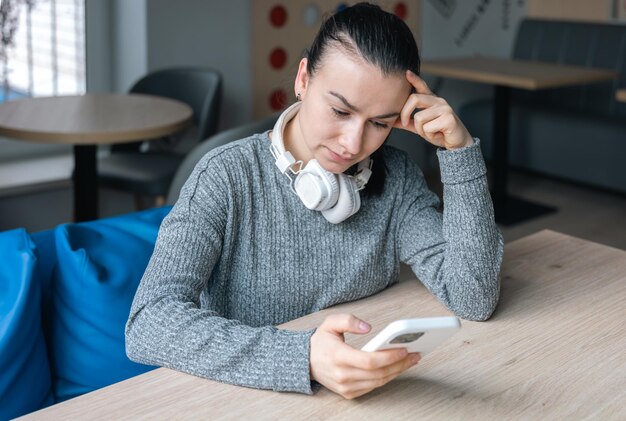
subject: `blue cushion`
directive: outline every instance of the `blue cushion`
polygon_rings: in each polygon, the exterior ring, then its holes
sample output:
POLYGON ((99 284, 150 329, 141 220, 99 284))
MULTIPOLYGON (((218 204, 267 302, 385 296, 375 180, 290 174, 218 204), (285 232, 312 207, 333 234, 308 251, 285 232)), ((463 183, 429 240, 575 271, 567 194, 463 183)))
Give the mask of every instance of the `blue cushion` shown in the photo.
POLYGON ((165 207, 125 215, 118 217, 83 223, 62 225, 56 228, 55 237, 58 263, 56 267, 52 298, 51 361, 54 370, 53 387, 57 400, 62 401, 142 373, 155 368, 131 362, 126 356, 124 330, 134 295, 153 250, 160 223, 171 207, 165 207))
POLYGON ((23 228, 0 233, 0 415, 0 419, 13 418, 54 403, 51 389, 50 368, 41 326, 41 294, 39 281, 36 275, 37 258, 34 252, 35 247, 28 234, 23 228))

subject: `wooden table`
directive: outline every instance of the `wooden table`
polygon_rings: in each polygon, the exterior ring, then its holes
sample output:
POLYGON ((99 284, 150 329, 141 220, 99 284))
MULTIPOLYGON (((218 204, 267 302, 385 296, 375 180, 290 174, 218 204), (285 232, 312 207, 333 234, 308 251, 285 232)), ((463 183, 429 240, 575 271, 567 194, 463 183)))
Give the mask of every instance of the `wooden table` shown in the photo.
POLYGON ((626 89, 621 89, 616 91, 616 98, 617 100, 622 102, 626 102, 626 89))
MULTIPOLYGON (((345 400, 324 388, 313 396, 257 390, 223 384, 161 368, 31 414, 26 419, 299 419, 482 419, 626 419, 626 359, 624 355, 626 344, 626 253, 620 250, 550 231, 543 231, 507 245, 502 272, 501 301, 493 317, 487 322, 464 322, 461 331, 398 378, 374 392, 352 401, 345 400)), ((304 329, 317 326, 329 313, 349 311, 372 323, 374 327, 372 335, 396 318, 448 315, 448 311, 416 281, 407 281, 369 298, 322 311, 285 324, 283 328, 304 329)), ((347 341, 357 347, 362 346, 371 336, 348 335, 347 341)))
POLYGON ((98 218, 97 145, 156 139, 180 130, 190 123, 192 118, 192 109, 182 102, 160 97, 134 94, 87 94, 80 96, 43 97, 17 100, 0 104, 0 135, 21 140, 74 145, 74 216, 76 221, 92 220, 98 218))
POLYGON ((533 203, 511 196, 507 194, 509 136, 508 132, 510 113, 510 94, 511 88, 530 90, 537 90, 570 86, 610 80, 618 76, 616 72, 540 62, 475 56, 455 59, 443 59, 423 62, 420 69, 423 73, 481 83, 494 84, 493 121, 492 141, 493 145, 493 197, 496 221, 504 225, 511 225, 555 210, 555 208, 533 203))

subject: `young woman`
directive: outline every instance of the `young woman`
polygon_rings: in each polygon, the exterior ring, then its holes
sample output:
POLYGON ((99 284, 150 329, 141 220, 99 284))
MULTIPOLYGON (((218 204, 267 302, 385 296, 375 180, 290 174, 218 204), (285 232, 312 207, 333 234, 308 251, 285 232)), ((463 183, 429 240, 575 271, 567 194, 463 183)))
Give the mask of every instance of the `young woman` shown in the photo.
POLYGON ((499 296, 499 271, 504 244, 495 224, 479 142, 472 138, 446 101, 434 95, 419 76, 419 54, 410 29, 397 17, 369 4, 357 4, 330 17, 323 24, 306 57, 300 63, 294 87, 297 102, 283 113, 272 132, 259 134, 211 151, 200 161, 181 192, 180 198, 162 224, 155 250, 136 295, 126 329, 127 353, 134 361, 164 366, 215 380, 250 387, 311 393, 319 383, 349 399, 360 396, 386 383, 419 361, 419 356, 395 350, 366 353, 344 344, 343 333, 368 333, 370 326, 352 314, 336 314, 328 317, 317 329, 301 332, 279 330, 273 326, 333 305, 370 296, 398 282, 400 262, 406 263, 433 294, 458 316, 477 321, 490 317, 499 296), (446 210, 439 214, 437 196, 428 190, 420 169, 403 152, 383 145, 393 127, 411 131, 438 147, 446 210))

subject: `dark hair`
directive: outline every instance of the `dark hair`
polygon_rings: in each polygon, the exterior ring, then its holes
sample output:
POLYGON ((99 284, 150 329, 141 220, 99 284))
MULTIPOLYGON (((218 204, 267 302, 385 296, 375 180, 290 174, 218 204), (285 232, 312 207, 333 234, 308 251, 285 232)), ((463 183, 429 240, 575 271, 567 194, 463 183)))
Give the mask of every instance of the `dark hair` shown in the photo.
MULTIPOLYGON (((347 52, 361 58, 377 67, 386 75, 400 74, 404 75, 406 70, 410 70, 419 75, 420 63, 418 48, 412 33, 403 20, 393 14, 384 11, 378 6, 368 3, 359 3, 346 8, 332 15, 323 22, 311 46, 306 53, 307 61, 307 72, 312 78, 318 69, 328 49, 335 47, 341 47, 347 52)), ((386 175, 381 149, 372 154, 373 163, 373 174, 364 192, 368 195, 379 195, 382 191, 386 175)))

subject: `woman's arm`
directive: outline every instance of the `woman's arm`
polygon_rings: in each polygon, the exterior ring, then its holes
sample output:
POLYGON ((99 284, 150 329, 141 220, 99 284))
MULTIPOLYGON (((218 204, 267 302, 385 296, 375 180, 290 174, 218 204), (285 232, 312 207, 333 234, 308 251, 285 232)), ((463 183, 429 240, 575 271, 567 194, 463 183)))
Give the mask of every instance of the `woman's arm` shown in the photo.
POLYGON ((141 363, 164 366, 199 376, 237 385, 283 391, 312 393, 309 375, 309 352, 311 332, 290 332, 270 326, 254 328, 225 318, 213 311, 200 308, 200 294, 205 288, 222 250, 222 238, 230 203, 227 181, 220 177, 222 169, 213 161, 204 159, 198 165, 183 189, 180 199, 162 224, 153 254, 134 299, 126 329, 126 347, 129 358, 141 363))
POLYGON ((423 80, 408 70, 407 79, 415 89, 408 99, 395 126, 418 134, 426 140, 440 148, 437 153, 440 163, 442 182, 444 186, 444 207, 443 218, 437 211, 438 199, 429 191, 419 168, 407 164, 406 180, 401 222, 399 228, 399 240, 401 260, 409 264, 420 279, 446 306, 461 317, 473 320, 485 320, 493 313, 499 296, 499 274, 503 251, 502 237, 495 223, 492 204, 487 183, 486 170, 479 143, 474 141, 462 123, 445 100, 434 95, 423 80))
POLYGON ((401 220, 398 229, 400 259, 411 266, 414 272, 429 290, 452 311, 460 317, 471 320, 485 320, 491 315, 498 301, 500 285, 499 274, 503 251, 502 237, 494 221, 493 208, 487 185, 485 165, 480 151, 480 141, 462 149, 452 151, 438 150, 444 190, 444 208, 443 215, 436 210, 439 202, 435 194, 429 191, 417 165, 411 162, 407 164, 404 198, 401 207, 401 220))

